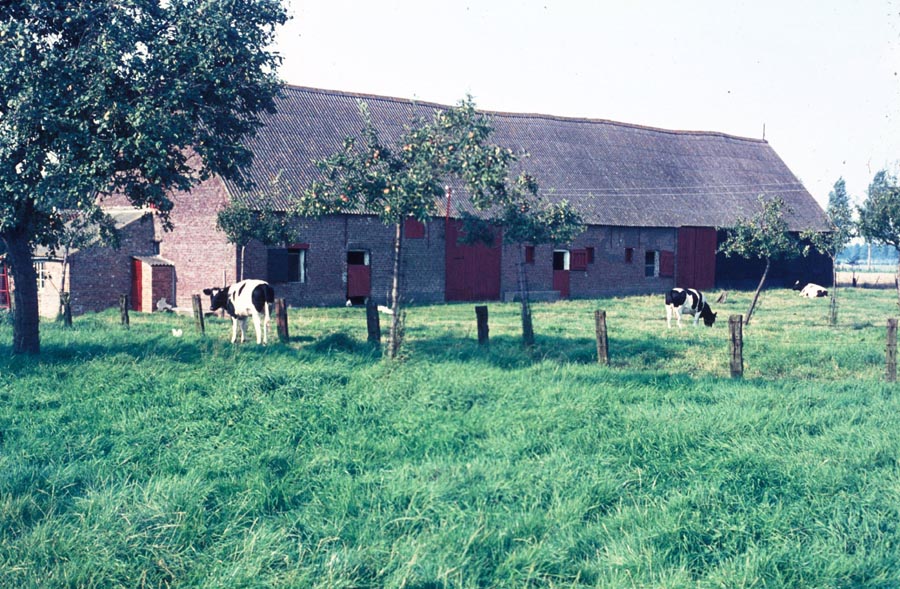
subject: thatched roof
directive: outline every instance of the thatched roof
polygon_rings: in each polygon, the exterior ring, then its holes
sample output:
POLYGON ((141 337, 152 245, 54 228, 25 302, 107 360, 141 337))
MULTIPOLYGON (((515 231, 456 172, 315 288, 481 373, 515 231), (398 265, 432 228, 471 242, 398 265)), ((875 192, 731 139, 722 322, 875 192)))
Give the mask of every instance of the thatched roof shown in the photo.
MULTIPOLYGON (((530 155, 521 164, 537 179, 543 194, 555 199, 566 199, 580 207, 588 223, 598 225, 663 227, 694 226, 732 226, 740 217, 749 217, 758 210, 758 194, 782 196, 792 211, 786 216, 793 230, 825 228, 822 209, 766 141, 710 132, 672 131, 603 120, 486 111, 495 129, 492 142, 530 155)), ((397 137, 414 118, 431 118, 433 111, 447 106, 401 99, 288 86, 278 103, 278 113, 265 118, 265 126, 249 144, 256 158, 247 176, 261 189, 277 178, 296 192, 308 186, 319 174, 313 162, 338 151, 346 137, 358 135, 362 125, 357 102, 365 101, 384 139, 397 137)), ((255 191, 242 191, 228 182, 232 195, 253 202, 258 196, 255 191)), ((453 194, 452 215, 468 207, 464 195, 453 194)), ((291 194, 280 194, 275 205, 286 209, 291 194)))

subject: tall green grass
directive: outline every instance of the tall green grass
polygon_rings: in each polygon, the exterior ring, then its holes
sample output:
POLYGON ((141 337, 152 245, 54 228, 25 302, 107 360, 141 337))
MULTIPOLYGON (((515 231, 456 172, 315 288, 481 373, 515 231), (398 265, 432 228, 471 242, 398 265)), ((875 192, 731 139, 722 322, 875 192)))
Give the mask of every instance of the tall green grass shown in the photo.
POLYGON ((745 311, 750 295, 731 292, 714 328, 666 329, 661 297, 631 297, 535 306, 536 348, 521 350, 516 305, 491 304, 491 345, 479 348, 472 305, 422 306, 409 309, 403 361, 389 363, 365 343, 365 312, 359 309, 292 309, 289 344, 231 346, 226 321, 210 320, 206 337, 195 334, 190 319, 163 315, 135 316, 126 330, 113 312, 76 318, 74 329, 42 323, 43 353, 37 358, 9 356, 10 327, 0 325, 0 587, 673 587, 900 587, 900 404, 895 386, 884 382, 884 320, 898 311, 890 291, 844 291, 838 328, 827 325, 827 301, 808 301, 788 291, 769 291, 745 333, 745 379, 729 379, 727 316, 745 311), (612 367, 596 365, 592 312, 607 310, 612 367))

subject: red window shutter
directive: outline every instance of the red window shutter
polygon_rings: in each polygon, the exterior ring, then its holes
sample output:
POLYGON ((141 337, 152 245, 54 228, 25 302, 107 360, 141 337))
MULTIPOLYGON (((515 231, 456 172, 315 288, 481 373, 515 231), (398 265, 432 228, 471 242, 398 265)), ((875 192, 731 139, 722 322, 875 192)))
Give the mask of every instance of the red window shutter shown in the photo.
POLYGON ((414 218, 410 217, 405 220, 404 227, 404 235, 409 239, 425 239, 425 224, 414 218))
POLYGON ((535 246, 525 246, 525 263, 531 264, 535 264, 535 246))
POLYGON ((593 247, 589 247, 585 250, 587 254, 587 263, 589 264, 593 264, 595 260, 595 248, 593 247))
POLYGON ((626 248, 625 251, 625 263, 627 264, 631 264, 633 263, 633 259, 634 249, 632 248, 626 248))
POLYGON ((674 276, 675 262, 675 254, 671 251, 660 251, 659 270, 659 275, 662 277, 670 277, 674 276))
POLYGON ((570 250, 570 270, 575 271, 587 271, 588 255, 586 250, 582 249, 580 250, 570 250))

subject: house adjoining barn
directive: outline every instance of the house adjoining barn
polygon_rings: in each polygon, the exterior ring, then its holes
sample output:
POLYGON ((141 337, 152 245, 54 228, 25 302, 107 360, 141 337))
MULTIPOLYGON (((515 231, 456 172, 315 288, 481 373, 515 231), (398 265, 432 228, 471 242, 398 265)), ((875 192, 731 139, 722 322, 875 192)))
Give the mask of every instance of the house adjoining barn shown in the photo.
MULTIPOLYGON (((571 201, 583 212, 588 228, 571 243, 525 248, 531 290, 547 299, 661 292, 675 285, 710 289, 758 279, 759 274, 743 260, 717 256, 722 230, 757 212, 759 194, 782 196, 790 209, 786 216, 791 231, 826 229, 824 212, 766 141, 710 132, 673 131, 602 120, 557 117, 548 115, 488 112, 495 129, 492 142, 529 154, 520 164, 536 178, 545 196, 571 201)), ((291 201, 317 177, 315 162, 337 151, 346 137, 357 135, 362 127, 358 103, 364 101, 384 138, 396 137, 416 118, 430 118, 434 110, 446 106, 393 98, 288 86, 261 132, 249 143, 256 157, 247 175, 256 187, 249 191, 216 177, 174 198, 173 231, 162 232, 158 222, 117 259, 95 264, 87 257, 72 268, 72 307, 95 308, 100 285, 81 284, 75 273, 116 274, 115 288, 131 296, 136 308, 149 311, 163 291, 171 304, 190 307, 190 297, 206 288, 235 280, 239 261, 238 249, 216 228, 216 213, 235 198, 251 205, 290 209, 291 201)), ((385 303, 390 287, 393 230, 368 214, 331 215, 304 223, 297 241, 269 248, 254 242, 246 250, 244 277, 267 279, 290 305, 338 305, 371 297, 385 303)), ((515 293, 517 252, 497 239, 493 247, 459 245, 460 213, 473 211, 463 191, 448 191, 435 217, 422 224, 412 219, 405 224, 405 299, 414 302, 511 299, 515 293)), ((828 258, 816 257, 772 268, 772 284, 802 276, 807 281, 827 281, 830 271, 828 258)), ((116 305, 119 296, 107 286, 105 306, 116 305)), ((107 206, 123 205, 122 201, 109 197, 107 206)))

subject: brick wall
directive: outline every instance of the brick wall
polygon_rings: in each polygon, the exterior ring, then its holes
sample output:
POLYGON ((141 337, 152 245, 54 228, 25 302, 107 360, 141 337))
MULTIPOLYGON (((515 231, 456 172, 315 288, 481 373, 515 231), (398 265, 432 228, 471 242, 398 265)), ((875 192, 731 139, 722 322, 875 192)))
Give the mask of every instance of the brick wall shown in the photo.
MULTIPOLYGON (((570 286, 570 298, 585 298, 610 295, 658 292, 674 286, 674 277, 646 277, 644 261, 646 251, 675 251, 676 230, 671 228, 641 228, 590 226, 567 246, 540 245, 535 247, 534 263, 527 265, 528 286, 532 292, 553 290, 553 250, 558 249, 574 250, 594 247, 594 261, 583 271, 573 270, 569 272, 570 286), (632 249, 631 262, 626 262, 626 249, 632 249)), ((515 245, 505 245, 503 250, 501 292, 506 295, 517 291, 517 267, 518 253, 515 245)))
POLYGON ((201 294, 203 289, 233 282, 236 276, 237 248, 228 243, 224 233, 216 229, 216 213, 227 204, 227 194, 223 182, 216 176, 185 193, 179 193, 173 196, 174 207, 170 216, 174 227, 171 231, 164 231, 159 222, 156 223, 156 238, 160 241, 159 255, 175 264, 174 300, 166 299, 175 306, 191 308, 191 295, 201 294))
POLYGON ((112 248, 95 246, 77 252, 70 257, 70 270, 71 276, 69 284, 73 314, 97 311, 118 306, 120 294, 131 295, 132 275, 132 256, 146 256, 154 254, 154 222, 148 217, 131 223, 120 229, 120 248, 116 250, 112 248))
MULTIPOLYGON (((308 244, 306 255, 307 283, 273 283, 277 297, 285 298, 288 303, 295 306, 340 305, 346 302, 347 274, 347 251, 360 250, 369 252, 371 275, 371 295, 378 304, 387 304, 392 282, 394 226, 385 226, 377 217, 344 215, 327 217, 303 222, 299 230, 298 243, 308 244)), ((434 302, 443 300, 444 292, 443 258, 444 254, 443 220, 427 223, 424 239, 404 239, 403 267, 404 293, 407 302, 434 302)), ((267 279, 267 248, 255 241, 249 245, 245 254, 245 274, 247 278, 267 279)))

